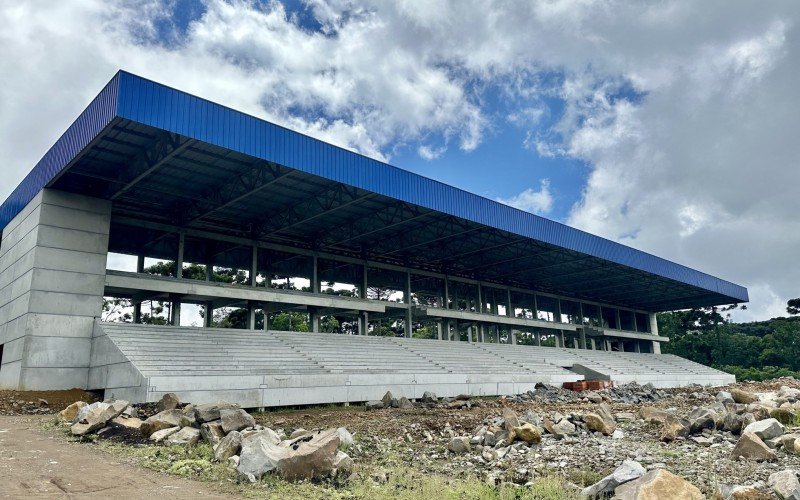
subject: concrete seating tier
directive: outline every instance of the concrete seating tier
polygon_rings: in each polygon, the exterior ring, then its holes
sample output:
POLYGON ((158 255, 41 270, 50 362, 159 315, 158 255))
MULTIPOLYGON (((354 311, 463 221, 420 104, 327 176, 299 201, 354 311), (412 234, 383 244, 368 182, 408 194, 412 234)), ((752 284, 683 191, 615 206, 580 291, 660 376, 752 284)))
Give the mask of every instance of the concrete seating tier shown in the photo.
POLYGON ((199 403, 222 399, 234 401, 245 407, 257 407, 364 401, 379 398, 389 389, 397 396, 418 398, 428 389, 440 396, 518 394, 534 388, 536 383, 559 384, 589 378, 603 378, 622 383, 634 381, 668 387, 699 383, 721 385, 734 381, 732 376, 672 355, 624 353, 517 345, 324 334, 142 325, 97 322, 93 340, 90 373, 90 389, 103 389, 111 395, 137 401, 157 401, 165 392, 177 392, 182 399, 199 403))

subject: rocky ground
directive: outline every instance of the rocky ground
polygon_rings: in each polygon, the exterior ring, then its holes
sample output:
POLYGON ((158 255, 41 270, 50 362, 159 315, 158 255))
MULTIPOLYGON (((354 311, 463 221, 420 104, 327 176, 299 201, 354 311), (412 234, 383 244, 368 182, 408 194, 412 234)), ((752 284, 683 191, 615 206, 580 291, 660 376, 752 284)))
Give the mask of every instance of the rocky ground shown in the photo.
MULTIPOLYGON (((647 487, 663 495, 649 498, 754 498, 800 498, 800 488, 795 471, 800 469, 800 438, 795 449, 795 437, 800 437, 800 382, 791 378, 757 383, 746 383, 724 388, 695 387, 661 390, 633 385, 579 393, 549 386, 515 397, 438 399, 433 394, 416 402, 391 397, 364 405, 283 409, 248 415, 238 411, 229 415, 237 420, 216 437, 234 442, 220 455, 203 424, 224 425, 218 414, 199 418, 198 408, 176 401, 168 404, 171 420, 155 426, 153 422, 166 416, 153 404, 128 408, 126 403, 108 404, 103 417, 112 417, 80 438, 90 446, 138 457, 143 465, 160 470, 208 480, 244 495, 315 496, 364 498, 443 495, 461 497, 573 498, 594 497, 642 498, 647 487), (344 453, 348 461, 342 472, 328 464, 321 473, 308 471, 295 478, 263 465, 265 456, 276 462, 300 444, 307 448, 327 448, 331 462, 344 453), (149 439, 156 429, 169 432, 156 444, 149 439), (354 441, 343 446, 342 427, 354 441)), ((52 404, 37 406, 37 399, 18 394, 13 399, 20 413, 55 409, 52 404)), ((71 424, 80 434, 90 424, 71 424)))

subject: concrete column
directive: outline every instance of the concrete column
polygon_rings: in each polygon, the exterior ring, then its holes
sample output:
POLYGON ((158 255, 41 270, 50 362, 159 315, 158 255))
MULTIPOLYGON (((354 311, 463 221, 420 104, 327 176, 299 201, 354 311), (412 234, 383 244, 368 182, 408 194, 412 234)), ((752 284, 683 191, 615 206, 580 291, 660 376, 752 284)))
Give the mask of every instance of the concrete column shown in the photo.
POLYGON ((438 340, 443 340, 443 326, 442 321, 437 321, 437 336, 438 340))
POLYGON ((207 300, 204 307, 205 308, 204 313, 204 327, 211 327, 213 320, 213 302, 207 300))
MULTIPOLYGON (((142 309, 141 302, 137 302, 133 304, 133 319, 134 323, 141 323, 142 317, 142 309)), ((143 273, 144 267, 145 255, 137 255, 137 260, 136 273, 143 273)))
POLYGON ((619 351, 621 352, 625 352, 625 347, 624 342, 623 340, 619 340, 618 343, 619 347, 619 351))
POLYGON ((496 339, 493 341, 497 344, 501 343, 500 342, 500 327, 497 325, 495 325, 494 328, 494 338, 496 339))
POLYGON ((358 330, 360 335, 368 335, 368 312, 364 311, 361 311, 358 316, 358 330))
POLYGON ((312 271, 310 281, 310 285, 312 293, 320 293, 320 285, 318 277, 318 259, 315 254, 312 258, 312 271))
POLYGON ((448 276, 445 276, 444 281, 444 303, 443 307, 448 310, 450 307, 449 281, 447 277, 448 276))
POLYGON ((171 324, 174 326, 180 326, 181 306, 181 298, 178 296, 170 296, 171 308, 170 312, 171 314, 171 324))
POLYGON ((472 334, 473 327, 470 323, 469 327, 468 325, 466 331, 467 335, 467 339, 468 343, 473 343, 472 334))
POLYGON ((363 265, 360 295, 361 299, 368 299, 368 269, 367 264, 363 265))
POLYGON ((477 286, 477 303, 478 307, 476 312, 481 313, 483 313, 484 309, 483 296, 482 291, 482 287, 480 283, 478 283, 477 286))
POLYGON ((178 250, 176 262, 176 277, 179 279, 183 277, 184 250, 185 250, 185 233, 179 233, 178 238, 178 250))
POLYGON ((591 350, 596 350, 596 345, 595 340, 596 339, 592 338, 590 340, 590 346, 591 350))
POLYGON ((404 322, 405 338, 411 338, 413 333, 412 331, 413 327, 412 321, 413 321, 412 315, 411 294, 411 276, 410 272, 405 272, 404 297, 404 301, 408 306, 405 312, 405 320, 404 322))
POLYGON ((580 348, 583 349, 587 349, 587 343, 585 330, 581 330, 580 335, 580 348))
POLYGON ((269 308, 267 303, 263 303, 265 304, 262 304, 263 308, 263 328, 265 332, 269 331, 269 321, 268 308, 269 308))
POLYGON ((635 352, 637 353, 641 353, 641 348, 640 341, 637 340, 635 343, 635 352))
POLYGON ((311 329, 311 333, 320 333, 320 320, 318 312, 315 308, 309 308, 309 317, 311 329))
POLYGON ((541 333, 537 331, 535 334, 536 340, 536 344, 537 346, 541 346, 541 333))
POLYGON ((507 308, 506 315, 510 317, 514 317, 514 312, 511 306, 511 293, 510 289, 506 289, 506 306, 507 308))
POLYGON ((258 262, 258 247, 255 245, 253 245, 252 250, 252 254, 250 270, 250 282, 253 287, 257 286, 257 281, 256 276, 257 278, 258 262))
POLYGON ((452 340, 455 341, 460 341, 459 323, 458 320, 454 320, 453 323, 453 333, 452 340))
POLYGON ((564 332, 560 330, 559 331, 556 337, 557 342, 557 346, 563 348, 565 347, 564 336, 564 332))
POLYGON ((0 388, 27 390, 50 390, 88 387, 90 357, 95 318, 101 317, 105 278, 111 205, 109 201, 46 189, 39 193, 3 229, 0 250, 0 342, 3 346, 2 365, 0 369, 0 388))
POLYGON ((514 345, 518 344, 517 343, 517 341, 516 330, 512 329, 511 330, 511 343, 514 345))
MULTIPOLYGON (((657 318, 655 313, 649 313, 650 327, 650 334, 657 336, 659 335, 658 331, 657 318)), ((661 354, 660 342, 654 341, 652 343, 652 349, 653 353, 657 354, 661 354)))
POLYGON ((255 305, 256 305, 254 301, 247 301, 247 309, 248 313, 247 317, 246 328, 250 330, 255 330, 255 317, 256 309, 255 305))

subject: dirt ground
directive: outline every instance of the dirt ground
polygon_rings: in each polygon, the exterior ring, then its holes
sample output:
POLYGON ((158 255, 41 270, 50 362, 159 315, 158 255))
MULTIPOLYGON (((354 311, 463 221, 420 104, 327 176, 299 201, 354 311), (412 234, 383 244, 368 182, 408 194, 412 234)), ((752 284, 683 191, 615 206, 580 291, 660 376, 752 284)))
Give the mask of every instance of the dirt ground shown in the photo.
POLYGON ((93 403, 97 398, 92 394, 80 389, 71 390, 49 391, 26 391, 0 390, 0 415, 30 415, 54 413, 79 400, 93 403))
POLYGON ((0 498, 68 498, 72 499, 89 498, 150 498, 167 495, 171 498, 235 498, 213 491, 209 484, 160 474, 123 462, 107 454, 94 452, 83 445, 55 438, 42 429, 43 422, 52 416, 6 416, 0 416, 0 498))

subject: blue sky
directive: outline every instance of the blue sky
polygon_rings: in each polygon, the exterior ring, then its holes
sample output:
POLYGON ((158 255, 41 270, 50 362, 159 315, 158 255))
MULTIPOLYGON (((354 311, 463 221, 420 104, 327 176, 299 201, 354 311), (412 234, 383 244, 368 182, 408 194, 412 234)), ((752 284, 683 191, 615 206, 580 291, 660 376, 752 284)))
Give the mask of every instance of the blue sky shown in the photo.
POLYGON ((6 196, 115 72, 124 69, 396 165, 747 286, 752 300, 747 311, 736 311, 735 320, 760 319, 785 314, 786 299, 800 296, 800 266, 796 265, 800 238, 797 201, 800 150, 792 132, 800 129, 800 3, 666 0, 658 2, 625 2, 613 0, 490 1, 476 0, 271 0, 132 0, 108 3, 101 0, 0 2, 0 74, 0 157, 3 167, 0 195, 6 196))

